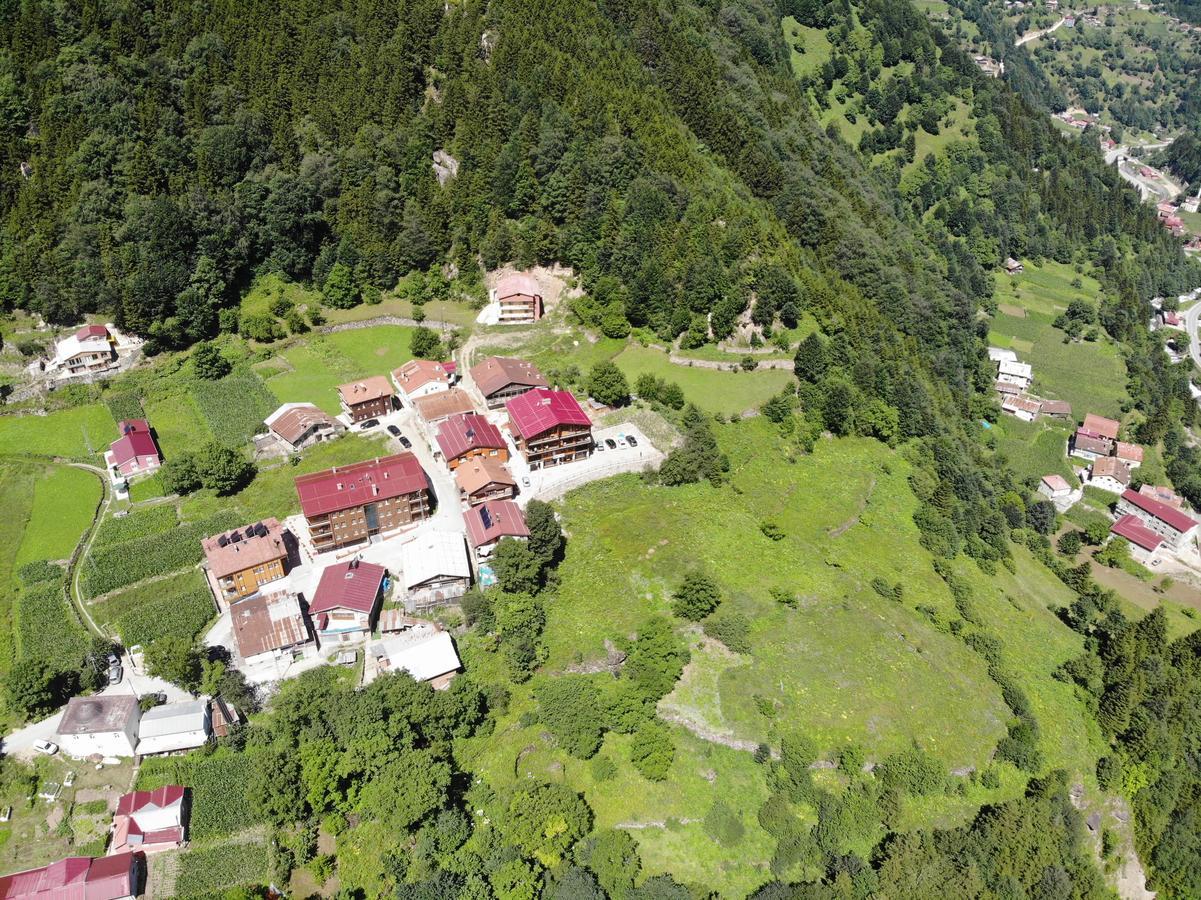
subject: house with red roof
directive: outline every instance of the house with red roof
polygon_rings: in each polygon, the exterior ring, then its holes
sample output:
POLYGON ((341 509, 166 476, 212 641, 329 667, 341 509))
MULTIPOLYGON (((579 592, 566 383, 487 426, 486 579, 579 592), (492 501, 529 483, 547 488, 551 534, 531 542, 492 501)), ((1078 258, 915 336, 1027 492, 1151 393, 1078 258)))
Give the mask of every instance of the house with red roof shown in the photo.
POLYGON ((534 388, 551 386, 547 380, 534 364, 522 359, 493 356, 486 358, 469 370, 470 377, 489 409, 502 409, 508 400, 534 388))
POLYGON ((541 290, 533 276, 522 271, 505 275, 500 278, 492 292, 492 301, 498 304, 499 308, 498 324, 529 324, 541 319, 544 311, 541 290))
POLYGON ((401 397, 409 401, 451 389, 451 375, 442 362, 414 358, 391 372, 392 382, 401 397))
POLYGON ((392 386, 388 379, 382 375, 360 379, 337 387, 341 408, 351 424, 386 415, 394 410, 394 395, 392 386))
POLYGON ((56 344, 54 358, 50 364, 50 369, 66 376, 84 375, 108 370, 117 364, 116 339, 106 326, 97 324, 83 326, 71 335, 56 344))
POLYGON ((507 401, 506 406, 509 419, 509 429, 520 451, 524 454, 531 469, 539 469, 589 457, 593 450, 591 421, 574 396, 568 391, 535 388, 507 401))
POLYGON ((344 425, 314 405, 307 403, 287 403, 282 405, 264 420, 269 431, 290 452, 296 452, 310 445, 331 439, 346 430, 344 425))
POLYGON ((158 446, 152 434, 148 421, 144 419, 122 420, 118 426, 120 437, 110 445, 109 451, 105 455, 106 464, 116 475, 126 478, 153 473, 161 466, 162 460, 158 446))
POLYGON ((488 500, 513 498, 517 492, 517 482, 504 464, 491 458, 477 458, 460 465, 454 472, 456 483, 460 491, 461 497, 471 507, 488 500))
POLYGON ((1145 527, 1162 538, 1166 546, 1173 550, 1183 549, 1196 540, 1199 523, 1185 512, 1149 496, 1127 488, 1122 494, 1117 505, 1117 513, 1120 517, 1130 515, 1140 520, 1145 527))
POLYGON ((98 858, 82 857, 69 857, 39 868, 0 877, 0 898, 7 900, 26 898, 33 900, 132 900, 140 894, 144 875, 144 857, 139 853, 122 853, 98 858))
POLYGON ((1132 469, 1139 467, 1142 463, 1144 458, 1144 449, 1140 445, 1116 440, 1114 448, 1114 457, 1125 464, 1132 469))
POLYGON ((1092 437, 1105 439, 1112 442, 1117 439, 1120 428, 1120 422, 1090 413, 1085 416, 1082 425, 1078 428, 1077 433, 1092 437))
POLYGON ((468 460, 476 458, 488 458, 500 463, 507 462, 509 457, 508 447, 500 430, 485 417, 477 413, 451 415, 438 426, 435 440, 448 467, 453 471, 468 460))
POLYGON ((373 629, 387 571, 384 567, 355 559, 325 567, 309 607, 309 611, 321 640, 332 642, 346 642, 364 640, 373 629))
POLYGON ((1111 535, 1123 538, 1129 543, 1132 558, 1143 564, 1149 564, 1158 553, 1164 543, 1164 539, 1153 531, 1145 526, 1139 518, 1133 515, 1122 515, 1115 521, 1110 530, 1111 535))
POLYGON ((367 540, 373 535, 400 528, 428 517, 431 507, 431 492, 428 477, 415 456, 407 452, 296 477, 295 484, 314 550, 319 553, 367 540))
POLYGON ((1120 494, 1128 487, 1131 477, 1130 469, 1125 463, 1114 457, 1103 457, 1093 461, 1089 473, 1088 485, 1116 494, 1120 494))
POLYGON ((488 557, 502 538, 509 537, 521 540, 528 540, 529 532, 521 508, 512 500, 493 500, 471 507, 463 512, 463 518, 466 526, 468 541, 479 560, 488 557))
POLYGON ((1071 486, 1067 480, 1057 473, 1043 476, 1038 487, 1038 492, 1047 499, 1054 500, 1069 496, 1072 490, 1071 486))
POLYGON ((109 856, 134 850, 147 853, 176 848, 186 840, 187 804, 187 791, 183 786, 169 785, 150 791, 135 791, 124 795, 119 799, 113 822, 113 833, 108 852, 109 856))

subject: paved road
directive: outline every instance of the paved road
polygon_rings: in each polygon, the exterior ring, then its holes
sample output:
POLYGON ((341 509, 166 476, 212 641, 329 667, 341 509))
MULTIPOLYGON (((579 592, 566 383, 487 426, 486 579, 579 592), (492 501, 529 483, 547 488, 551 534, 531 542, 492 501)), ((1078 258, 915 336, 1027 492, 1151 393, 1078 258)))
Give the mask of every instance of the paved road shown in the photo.
MULTIPOLYGON (((2 750, 4 754, 32 758, 35 754, 31 746, 35 740, 54 740, 58 725, 63 713, 62 708, 45 719, 30 724, 3 737, 2 750)), ((132 672, 125 658, 125 677, 121 683, 109 687, 100 693, 101 696, 132 695, 139 697, 149 693, 164 692, 171 702, 191 700, 191 695, 177 687, 163 680, 132 672)))
POLYGON ((1201 342, 1198 335, 1198 329, 1201 325, 1201 301, 1197 301, 1185 312, 1184 319, 1185 328, 1189 338, 1190 346, 1190 354, 1195 365, 1201 368, 1201 342))

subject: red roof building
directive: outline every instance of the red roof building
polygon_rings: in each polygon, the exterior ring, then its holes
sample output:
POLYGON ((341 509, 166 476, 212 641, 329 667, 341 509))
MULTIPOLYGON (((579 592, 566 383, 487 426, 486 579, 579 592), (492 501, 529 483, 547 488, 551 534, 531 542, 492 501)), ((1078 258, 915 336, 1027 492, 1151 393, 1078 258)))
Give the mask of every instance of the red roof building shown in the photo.
POLYGON ((316 551, 320 552, 364 540, 372 535, 427 518, 430 506, 429 481, 417 458, 407 452, 297 477, 295 483, 303 513, 309 525, 310 538, 316 551))
POLYGON ((107 465, 126 478, 155 471, 161 466, 161 453, 151 433, 149 424, 144 418, 135 420, 123 420, 118 426, 121 437, 112 443, 105 456, 107 465))
POLYGON ((592 451, 591 421, 573 395, 567 391, 536 388, 506 401, 510 430, 532 469, 556 465, 587 457, 592 451))
POLYGON ((499 429, 479 413, 453 415, 442 422, 436 435, 437 444, 449 468, 455 469, 463 462, 474 457, 489 457, 505 463, 509 456, 507 445, 499 429))
POLYGON ((504 537, 512 537, 520 539, 528 539, 529 533, 521 508, 511 500, 487 501, 462 512, 469 542, 480 558, 489 555, 499 540, 504 537))
POLYGON ((542 387, 549 387, 549 383, 536 366, 526 360, 503 357, 488 357, 470 369, 471 379, 483 397, 489 409, 498 409, 504 406, 507 401, 533 388, 542 387))
POLYGON ((131 850, 150 852, 178 847, 186 839, 186 788, 172 784, 153 791, 136 791, 120 797, 114 819, 114 829, 109 851, 109 856, 131 850))
POLYGON ((372 376, 341 385, 337 388, 342 411, 353 424, 387 414, 394 409, 393 387, 385 376, 372 376))
POLYGON ((1112 525, 1110 530, 1111 534, 1124 538, 1131 543, 1133 555, 1141 561, 1157 551, 1164 542, 1162 537, 1149 529, 1136 517, 1132 515, 1123 515, 1112 525))
POLYGON ((104 325, 96 324, 82 326, 74 335, 76 339, 82 341, 94 338, 110 339, 111 335, 109 331, 104 325))
POLYGON ((1149 529, 1164 539, 1165 543, 1173 549, 1177 549, 1196 537, 1198 522, 1182 511, 1151 497, 1127 488, 1121 495, 1117 507, 1118 516, 1131 515, 1137 518, 1149 529))
POLYGON ((414 359, 407 362, 392 372, 391 378, 399 393, 409 400, 446 390, 450 388, 450 374, 442 363, 432 360, 414 359))
POLYGON ((371 631, 386 572, 385 567, 357 560, 330 565, 323 572, 309 610, 323 639, 346 641, 364 637, 371 631))
POLYGON ((1117 439, 1120 428, 1120 422, 1090 413, 1085 416, 1083 424, 1079 427, 1078 432, 1092 437, 1106 439, 1113 441, 1117 439))
POLYGON ((69 857, 40 868, 0 877, 0 899, 11 900, 18 898, 36 898, 40 900, 132 900, 139 892, 141 854, 124 853, 101 858, 69 857))

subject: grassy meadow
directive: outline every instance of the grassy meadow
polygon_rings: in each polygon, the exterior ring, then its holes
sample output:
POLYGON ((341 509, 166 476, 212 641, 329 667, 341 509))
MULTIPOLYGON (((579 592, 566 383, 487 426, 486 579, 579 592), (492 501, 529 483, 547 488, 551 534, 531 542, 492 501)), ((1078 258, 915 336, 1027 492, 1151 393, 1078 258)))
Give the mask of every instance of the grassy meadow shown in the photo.
MULTIPOLYGON (((467 765, 497 786, 531 778, 562 780, 586 794, 601 824, 631 828, 648 874, 670 870, 678 879, 719 872, 715 890, 737 897, 761 881, 773 846, 754 816, 768 789, 748 749, 763 741, 776 747, 783 730, 797 728, 813 737, 825 759, 854 742, 874 761, 915 741, 959 772, 986 766, 1011 716, 982 660, 948 630, 956 605, 919 543, 907 462, 877 442, 859 439, 821 440, 813 454, 789 463, 773 427, 759 418, 718 427, 719 439, 732 461, 727 486, 650 487, 633 475, 609 479, 570 493, 560 507, 569 542, 556 596, 547 609, 545 674, 603 660, 606 639, 629 637, 649 615, 669 611, 671 593, 687 571, 701 565, 719 581, 725 610, 741 611, 750 621, 750 654, 735 654, 692 627, 680 626, 691 648, 691 661, 678 685, 660 704, 660 715, 671 723, 677 755, 667 782, 649 783, 629 764, 627 736, 609 733, 599 753, 617 768, 602 787, 594 762, 576 760, 554 746, 540 725, 522 725, 522 714, 535 708, 529 685, 518 687, 494 734, 473 740, 467 765), (700 822, 717 799, 734 809, 747 831, 740 845, 725 849, 706 837, 700 822), (873 577, 904 585, 902 601, 882 598, 871 586, 873 577), (785 536, 774 542, 759 531, 764 521, 777 524, 785 536), (776 602, 773 587, 796 595, 795 609, 776 602)), ((1052 609, 1069 601, 1068 590, 1020 549, 1016 576, 1003 569, 992 579, 964 560, 956 566, 971 585, 984 625, 1001 638, 1003 660, 1028 695, 1043 727, 1041 745, 1049 766, 1063 766, 1088 785, 1102 745, 1088 712, 1053 671, 1082 650, 1081 638, 1059 622, 1052 609)), ((908 801, 903 819, 914 827, 959 825, 980 805, 1020 793, 1023 781, 1010 765, 1002 764, 1000 787, 990 791, 972 783, 963 793, 908 801)), ((463 646, 467 666, 486 680, 497 658, 469 635, 463 646)))
POLYGON ((1048 261, 1039 266, 1028 262, 1024 272, 1013 276, 998 274, 996 295, 998 306, 988 338, 991 344, 1015 350, 1020 361, 1032 364, 1034 373, 1033 393, 1049 398, 1065 400, 1071 404, 1074 417, 1079 421, 1088 411, 1120 419, 1122 403, 1127 400, 1125 366, 1117 346, 1102 333, 1098 340, 1064 343, 1065 334, 1050 324, 1075 299, 1083 299, 1096 306, 1099 299, 1100 284, 1088 275, 1079 274, 1070 266, 1048 261), (1076 288, 1072 282, 1078 279, 1081 286, 1076 288))
POLYGON ((32 511, 14 563, 18 566, 38 560, 61 560, 70 556, 92 519, 102 494, 102 488, 96 474, 69 466, 56 466, 46 470, 35 482, 32 511))

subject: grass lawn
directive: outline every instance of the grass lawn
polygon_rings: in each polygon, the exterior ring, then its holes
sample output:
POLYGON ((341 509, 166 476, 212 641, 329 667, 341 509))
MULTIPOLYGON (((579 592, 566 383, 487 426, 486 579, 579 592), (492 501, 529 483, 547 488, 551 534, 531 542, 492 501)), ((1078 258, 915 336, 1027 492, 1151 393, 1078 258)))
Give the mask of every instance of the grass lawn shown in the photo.
POLYGON ((256 278, 250 288, 241 298, 240 307, 241 315, 258 314, 270 314, 270 303, 281 295, 290 300, 298 307, 319 305, 321 301, 321 294, 300 284, 288 281, 278 273, 270 273, 256 278))
POLYGON ((129 496, 132 503, 163 497, 166 493, 160 477, 157 473, 149 477, 132 483, 129 487, 129 496))
POLYGON ((59 456, 92 461, 95 454, 103 453, 117 436, 115 423, 106 405, 97 403, 54 412, 44 416, 0 416, 0 455, 26 455, 59 456))
POLYGON ((1032 363, 1034 374, 1033 394, 1069 401, 1076 419, 1081 419, 1088 412, 1120 418, 1126 383, 1125 366, 1117 347, 1103 335, 1097 341, 1064 343, 1064 334, 1050 324, 1072 299, 1080 298, 1097 305, 1099 284, 1087 275, 1078 275, 1072 267, 1048 261, 1043 266, 1028 264, 1025 272, 1015 276, 997 275, 998 314, 993 319, 989 336, 990 343, 1017 351, 1020 361, 1032 363), (1071 283, 1078 277, 1082 286, 1076 289, 1071 283))
POLYGON ((754 653, 708 675, 716 688, 674 702, 680 715, 748 741, 773 740, 783 722, 806 729, 827 753, 854 739, 876 758, 918 739, 953 765, 982 762, 1001 733, 1007 713, 979 658, 906 607, 945 589, 930 568, 928 555, 918 547, 905 468, 887 449, 871 441, 823 441, 816 453, 792 466, 780 463, 772 427, 755 419, 719 429, 733 464, 732 485, 716 490, 706 485, 671 489, 646 487, 634 476, 608 480, 569 495, 563 511, 564 526, 571 534, 558 601, 547 611, 548 670, 603 655, 603 638, 629 634, 651 613, 667 611, 672 590, 686 571, 701 564, 719 579, 730 607, 751 619, 754 653), (883 601, 867 585, 875 575, 906 583, 907 605, 883 601), (787 589, 800 597, 797 610, 788 610, 769 596, 772 587, 787 589), (767 519, 781 525, 787 538, 776 544, 760 534, 758 525, 767 519))
POLYGON ((798 77, 820 70, 821 66, 832 57, 833 48, 824 30, 800 25, 794 17, 788 16, 781 21, 785 41, 789 45, 792 70, 798 77))
POLYGON ((37 560, 56 560, 68 558, 91 521, 101 496, 101 486, 96 476, 89 472, 69 466, 58 466, 47 470, 35 483, 32 510, 15 562, 16 567, 37 560))
POLYGON ((673 364, 662 351, 630 344, 614 359, 632 384, 639 374, 648 373, 679 384, 688 400, 709 412, 735 416, 748 409, 759 407, 795 378, 790 370, 767 370, 751 372, 732 372, 673 364))
POLYGON ((1066 453, 1067 441, 1071 433, 1066 424, 1052 424, 1057 421, 1045 418, 1030 423, 1019 420, 1011 416, 1002 416, 991 431, 997 437, 997 451, 1005 455, 1020 480, 1039 479, 1046 474, 1060 474, 1074 486, 1078 483, 1066 453))
POLYGON ((298 465, 293 466, 286 463, 270 468, 261 469, 252 483, 234 497, 217 497, 204 490, 183 500, 180 505, 181 515, 188 522, 209 516, 226 509, 236 509, 247 523, 272 516, 280 518, 299 512, 299 504, 294 485, 294 478, 299 475, 319 471, 335 465, 346 465, 386 453, 386 442, 381 438, 369 438, 354 434, 346 434, 338 439, 318 444, 306 450, 298 465))
POLYGON ((156 436, 164 459, 169 460, 183 453, 193 451, 213 439, 213 434, 193 397, 184 391, 178 391, 168 396, 158 399, 144 401, 147 418, 156 436))
POLYGON ((411 359, 410 343, 414 328, 400 326, 384 325, 329 334, 323 338, 356 367, 358 375, 388 374, 394 369, 411 359))

